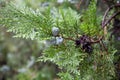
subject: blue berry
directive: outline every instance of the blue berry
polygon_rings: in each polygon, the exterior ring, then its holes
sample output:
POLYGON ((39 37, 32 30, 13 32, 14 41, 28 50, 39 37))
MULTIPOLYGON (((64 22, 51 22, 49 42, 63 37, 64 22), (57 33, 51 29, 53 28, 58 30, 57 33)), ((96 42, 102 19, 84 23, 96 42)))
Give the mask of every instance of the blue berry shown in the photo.
POLYGON ((52 34, 53 36, 57 36, 58 35, 60 30, 58 30, 60 29, 56 27, 52 27, 52 34))
POLYGON ((56 37, 56 45, 58 45, 62 43, 64 39, 61 37, 56 37))

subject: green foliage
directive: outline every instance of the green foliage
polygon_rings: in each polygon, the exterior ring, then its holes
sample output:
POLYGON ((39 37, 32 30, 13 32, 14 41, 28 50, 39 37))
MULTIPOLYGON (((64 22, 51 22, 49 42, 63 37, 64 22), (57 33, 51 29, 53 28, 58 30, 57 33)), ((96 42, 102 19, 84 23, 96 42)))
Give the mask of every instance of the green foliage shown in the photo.
MULTIPOLYGON (((29 38, 33 39, 42 40, 50 39, 53 37, 52 34, 51 30, 53 26, 55 26, 59 27, 60 31, 60 36, 69 37, 75 39, 76 39, 77 34, 81 35, 86 34, 90 36, 96 36, 100 34, 99 28, 98 21, 96 14, 96 0, 92 0, 88 8, 81 17, 78 13, 70 8, 66 9, 58 8, 60 9, 52 8, 47 8, 42 12, 41 13, 39 9, 35 10, 35 11, 27 7, 21 8, 18 7, 14 5, 9 5, 5 8, 0 10, 0 16, 1 14, 0 23, 1 24, 7 27, 9 32, 13 32, 15 33, 15 37, 29 38), (79 20, 81 19, 82 21, 79 20)), ((113 47, 108 44, 107 43, 108 47, 109 54, 106 54, 106 51, 104 50, 101 51, 100 46, 99 44, 94 45, 94 50, 92 54, 88 54, 84 52, 80 49, 75 47, 75 42, 67 40, 64 40, 64 43, 60 45, 54 46, 56 45, 53 45, 43 51, 42 56, 39 57, 38 61, 44 61, 42 62, 50 61, 58 65, 61 70, 62 71, 58 74, 62 80, 109 80, 113 79, 114 75, 114 68, 113 61, 115 50, 113 47)), ((110 42, 106 40, 109 44, 110 42)))
POLYGON ((16 34, 15 37, 29 38, 34 39, 40 39, 47 38, 48 36, 48 39, 50 35, 49 30, 51 30, 52 24, 53 23, 51 19, 48 11, 47 10, 48 14, 45 15, 45 16, 40 13, 39 10, 37 10, 35 11, 30 8, 25 7, 23 8, 18 8, 17 6, 13 5, 8 5, 5 9, 1 9, 0 14, 1 12, 2 17, 1 15, 2 18, 0 18, 0 23, 3 24, 4 24, 4 26, 8 27, 8 31, 10 32, 14 32, 16 34))
POLYGON ((79 22, 79 18, 80 18, 78 14, 73 10, 69 8, 70 9, 62 9, 58 10, 54 9, 52 10, 56 12, 54 12, 50 11, 50 8, 48 8, 44 11, 46 12, 40 12, 40 10, 38 9, 35 11, 30 8, 26 7, 21 7, 23 8, 17 7, 18 6, 11 4, 13 5, 8 5, 6 8, 2 9, 1 8, 0 15, 1 13, 0 23, 7 27, 8 27, 8 31, 11 32, 15 33, 15 36, 13 37, 17 37, 28 38, 41 40, 46 38, 50 38, 52 34, 51 33, 51 29, 53 26, 57 26, 61 29, 61 33, 64 35, 70 35, 68 34, 75 32, 70 29, 73 29, 75 27, 77 28, 78 27, 77 23, 79 22), (42 14, 43 13, 45 14, 42 14))
POLYGON ((41 69, 43 70, 40 70, 36 76, 37 77, 32 80, 53 80, 52 76, 53 78, 53 72, 50 66, 46 67, 48 66, 46 66, 41 69))
POLYGON ((30 76, 27 75, 29 74, 20 73, 22 74, 20 74, 16 76, 17 80, 30 80, 30 76))
POLYGON ((57 9, 59 10, 53 9, 54 13, 53 11, 53 18, 55 26, 58 26, 59 27, 61 31, 60 31, 62 35, 71 37, 75 37, 75 32, 80 30, 78 28, 80 24, 79 18, 80 20, 80 15, 75 11, 70 8, 67 9, 57 9))
POLYGON ((99 32, 98 29, 99 31, 98 17, 96 11, 97 13, 97 10, 96 1, 92 1, 89 6, 87 10, 83 12, 85 13, 83 13, 84 15, 82 17, 82 21, 83 21, 80 26, 81 27, 79 27, 82 32, 83 30, 83 34, 84 33, 91 36, 94 35, 94 36, 100 33, 99 32))

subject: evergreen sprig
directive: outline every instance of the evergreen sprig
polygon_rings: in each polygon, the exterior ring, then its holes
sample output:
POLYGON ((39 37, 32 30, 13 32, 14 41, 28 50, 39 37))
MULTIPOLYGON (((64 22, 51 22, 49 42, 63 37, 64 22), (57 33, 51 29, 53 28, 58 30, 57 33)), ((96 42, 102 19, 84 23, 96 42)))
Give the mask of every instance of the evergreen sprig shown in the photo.
POLYGON ((87 35, 91 37, 96 36, 100 34, 97 16, 96 13, 96 0, 92 0, 92 1, 89 6, 89 7, 86 11, 82 16, 82 17, 75 11, 70 8, 69 9, 45 8, 47 9, 42 12, 38 9, 39 10, 31 10, 33 9, 27 7, 21 8, 18 7, 12 4, 2 9, 0 9, 0 23, 8 28, 8 31, 13 32, 15 33, 15 37, 29 38, 33 39, 42 40, 51 39, 53 38, 52 31, 52 27, 57 27, 61 30, 60 31, 59 35, 56 37, 62 37, 64 40, 63 44, 59 45, 52 45, 48 48, 43 51, 42 56, 39 57, 38 61, 42 61, 47 62, 45 61, 50 61, 58 65, 61 70, 61 71, 58 75, 60 76, 62 80, 110 80, 114 77, 114 73, 113 60, 115 51, 113 47, 109 45, 108 51, 109 49, 109 54, 106 55, 106 51, 102 50, 102 52, 99 44, 97 44, 93 46, 94 48, 93 53, 89 54, 88 54, 79 48, 76 48, 75 42, 73 39, 73 41, 67 38, 77 39, 81 35, 87 35), (82 21, 79 20, 82 19, 82 21))
POLYGON ((83 21, 80 26, 79 28, 80 28, 82 32, 83 30, 85 34, 92 36, 95 35, 93 36, 100 34, 98 33, 99 31, 100 25, 98 23, 99 20, 98 19, 99 16, 97 16, 97 6, 96 5, 97 1, 91 1, 89 6, 87 10, 83 13, 85 15, 82 17, 82 21, 83 21))
POLYGON ((15 33, 15 37, 29 38, 34 39, 38 39, 40 40, 48 37, 48 39, 50 35, 51 35, 49 30, 51 30, 51 28, 53 25, 52 26, 53 22, 51 17, 50 19, 50 15, 44 16, 46 15, 44 15, 38 10, 35 11, 30 8, 26 7, 22 8, 20 8, 12 4, 11 6, 11 4, 6 7, 2 9, 1 9, 0 13, 1 17, 0 20, 0 24, 2 24, 7 27, 8 27, 8 31, 11 32, 15 33))

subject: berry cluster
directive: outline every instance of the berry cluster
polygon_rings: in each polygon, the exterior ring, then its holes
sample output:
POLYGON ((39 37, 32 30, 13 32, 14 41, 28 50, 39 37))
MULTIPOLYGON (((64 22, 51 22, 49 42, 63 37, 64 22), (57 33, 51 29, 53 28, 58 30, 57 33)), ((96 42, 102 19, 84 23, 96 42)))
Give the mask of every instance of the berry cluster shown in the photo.
POLYGON ((45 45, 45 47, 50 47, 52 45, 59 45, 63 43, 64 38, 61 36, 59 34, 60 31, 58 27, 52 27, 51 31, 52 33, 52 38, 48 40, 46 40, 43 42, 45 45))
POLYGON ((60 36, 59 35, 60 30, 59 29, 58 27, 52 27, 52 34, 55 39, 51 40, 54 42, 54 45, 59 45, 63 42, 63 38, 60 36))
POLYGON ((91 38, 86 35, 82 35, 79 39, 75 40, 70 38, 66 38, 62 36, 59 35, 60 30, 59 29, 58 27, 52 27, 52 34, 54 38, 52 39, 54 40, 48 41, 54 45, 61 45, 59 44, 63 43, 63 39, 75 41, 75 43, 76 47, 80 47, 83 51, 88 53, 92 53, 93 49, 91 44, 92 44, 91 40, 89 39, 91 38))
POLYGON ((88 53, 92 53, 93 49, 91 45, 90 38, 88 36, 84 35, 82 35, 79 39, 75 40, 75 43, 76 47, 81 47, 82 50, 88 53))

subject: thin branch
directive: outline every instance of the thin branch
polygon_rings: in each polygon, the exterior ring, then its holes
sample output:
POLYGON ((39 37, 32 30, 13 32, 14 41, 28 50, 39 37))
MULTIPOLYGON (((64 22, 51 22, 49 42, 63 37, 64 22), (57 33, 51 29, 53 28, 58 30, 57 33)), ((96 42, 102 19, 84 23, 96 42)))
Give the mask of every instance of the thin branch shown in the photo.
POLYGON ((102 26, 103 29, 114 17, 116 17, 119 13, 120 15, 120 11, 118 11, 118 12, 112 15, 102 26))
POLYGON ((93 44, 94 43, 99 43, 103 38, 103 36, 101 36, 101 38, 100 36, 98 40, 95 40, 91 39, 91 43, 93 44))
POLYGON ((103 38, 103 36, 101 36, 98 40, 94 41, 92 38, 91 41, 92 39, 91 43, 98 43, 103 47, 107 54, 108 54, 108 50, 105 46, 102 40, 103 38), (100 44, 100 42, 101 42, 101 43, 100 44))
POLYGON ((102 40, 101 39, 101 43, 107 54, 108 54, 108 50, 105 46, 102 40))
POLYGON ((105 13, 102 20, 102 27, 104 24, 109 11, 115 7, 120 7, 120 4, 115 4, 117 5, 114 5, 108 8, 105 13))
MULTIPOLYGON (((99 43, 103 38, 103 36, 101 36, 101 38, 100 36, 98 40, 92 40, 94 39, 90 38, 90 43, 94 44, 95 43, 99 43)), ((75 39, 69 37, 67 38, 62 36, 62 38, 65 38, 63 39, 68 40, 75 41, 75 39)))
POLYGON ((106 19, 106 17, 111 8, 111 7, 107 9, 103 17, 102 22, 102 26, 103 26, 106 19))
POLYGON ((62 37, 66 40, 69 40, 76 41, 72 38, 68 38, 62 37))

